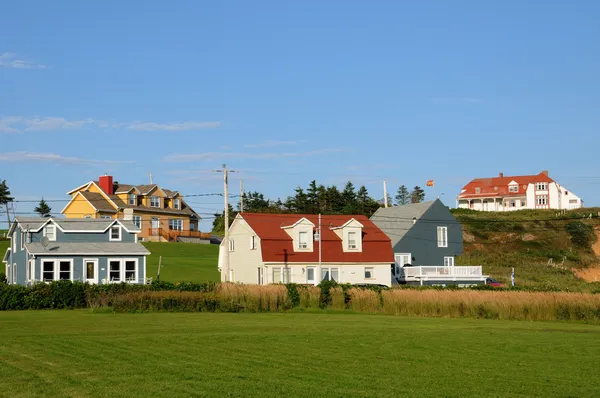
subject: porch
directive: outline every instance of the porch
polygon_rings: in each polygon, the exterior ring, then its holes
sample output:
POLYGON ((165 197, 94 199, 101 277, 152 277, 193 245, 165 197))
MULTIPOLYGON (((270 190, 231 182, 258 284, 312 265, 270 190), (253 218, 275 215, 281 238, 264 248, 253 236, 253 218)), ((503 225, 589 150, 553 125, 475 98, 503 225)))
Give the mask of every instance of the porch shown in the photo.
POLYGON ((178 241, 180 237, 187 238, 191 238, 203 240, 211 240, 211 234, 209 233, 192 230, 176 230, 160 228, 148 228, 148 240, 151 241, 174 242, 178 241))
POLYGON ((408 266, 400 268, 398 279, 408 284, 430 285, 435 284, 452 284, 463 285, 484 284, 488 276, 483 274, 482 266, 408 266))

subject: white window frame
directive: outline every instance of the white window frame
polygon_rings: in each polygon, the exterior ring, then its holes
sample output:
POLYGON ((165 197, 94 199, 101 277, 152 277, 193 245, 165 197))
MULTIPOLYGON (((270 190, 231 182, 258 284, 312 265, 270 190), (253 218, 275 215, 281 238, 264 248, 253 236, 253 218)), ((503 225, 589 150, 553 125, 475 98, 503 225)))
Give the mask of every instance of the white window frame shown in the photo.
POLYGON ((47 237, 49 241, 56 241, 56 233, 57 229, 56 225, 50 224, 52 225, 48 224, 50 225, 46 225, 43 230, 43 236, 47 237), (48 236, 48 229, 52 229, 53 231, 53 236, 52 238, 48 236))
POLYGON ((87 219, 91 219, 92 218, 91 215, 86 215, 82 218, 87 219))
POLYGON ((26 279, 30 282, 35 281, 35 261, 34 259, 30 259, 28 263, 27 275, 28 279, 26 279))
POLYGON ((373 267, 365 267, 364 270, 364 279, 367 280, 374 280, 375 278, 374 271, 375 273, 375 268, 373 267), (367 276, 368 273, 370 273, 370 276, 367 276))
POLYGON ((173 208, 179 210, 181 206, 181 202, 179 198, 174 198, 173 201, 173 208))
POLYGON ((257 248, 257 237, 256 235, 252 235, 250 238, 250 250, 256 250, 257 248))
POLYGON ((137 204, 137 196, 134 192, 133 194, 128 194, 128 204, 132 206, 136 206, 137 204))
POLYGON ((547 183, 536 183, 536 190, 539 191, 546 191, 548 190, 548 186, 547 183))
POLYGON ((510 192, 518 192, 519 190, 519 186, 517 185, 511 185, 510 184, 508 192, 509 191, 510 192))
POLYGON ((539 206, 546 206, 548 203, 548 195, 536 195, 536 205, 539 206))
POLYGON ((112 216, 108 215, 101 215, 100 218, 101 219, 107 220, 111 220, 112 218, 112 216))
POLYGON ((322 267, 321 270, 321 281, 325 280, 334 280, 339 283, 340 276, 339 269, 338 267, 322 267), (337 275, 337 279, 332 278, 332 274, 334 270, 336 271, 337 275), (328 277, 329 278, 325 279, 323 275, 324 271, 328 273, 328 277))
POLYGON ((137 284, 139 279, 140 271, 140 262, 138 258, 112 258, 108 257, 107 260, 107 275, 106 280, 110 283, 120 283, 124 282, 132 284, 137 284), (133 280, 126 280, 126 262, 135 262, 135 276, 133 280), (112 281, 111 278, 111 267, 110 269, 111 262, 119 262, 119 281, 112 281))
POLYGON ((306 267, 306 283, 309 284, 315 284, 316 282, 316 267, 306 267), (309 270, 313 271, 313 275, 312 279, 309 279, 309 270))
POLYGON ((56 264, 55 260, 51 259, 41 259, 40 264, 40 269, 41 273, 40 277, 40 281, 46 283, 50 283, 56 280, 56 272, 55 267, 56 269, 56 264), (45 280, 45 274, 46 272, 44 268, 44 263, 51 263, 52 265, 52 278, 54 278, 50 281, 45 280))
POLYGON ((437 229, 437 246, 440 247, 448 247, 448 227, 446 226, 438 226, 437 229))
POLYGON ((444 266, 450 267, 451 266, 455 266, 455 257, 451 256, 445 256, 444 259, 444 266))
POLYGON ((22 251, 24 250, 24 246, 26 237, 26 233, 23 231, 21 231, 20 236, 20 250, 22 251))
POLYGON ((228 239, 228 251, 230 252, 234 252, 235 250, 235 240, 231 239, 228 239))
POLYGON ((40 281, 46 283, 50 283, 54 281, 67 280, 74 281, 74 258, 42 258, 40 262, 40 269, 41 273, 40 277, 40 281), (69 279, 60 279, 61 274, 60 265, 63 262, 69 262, 69 279), (45 272, 44 269, 44 263, 52 263, 52 273, 53 277, 52 281, 46 281, 44 277, 45 272))
POLYGON ((123 259, 122 260, 122 279, 127 283, 135 284, 138 282, 139 278, 139 262, 137 258, 125 258, 123 259), (135 263, 134 268, 135 266, 134 273, 134 279, 132 280, 127 280, 126 276, 127 272, 126 266, 128 262, 133 262, 135 263))
POLYGON ((157 208, 161 208, 161 198, 158 196, 150 196, 150 207, 157 208), (157 199, 158 201, 157 205, 154 205, 157 203, 154 203, 154 199, 157 199))
POLYGON ((137 227, 141 229, 142 227, 142 216, 134 215, 132 217, 132 223, 137 227), (137 222, 137 221, 139 220, 139 226, 137 222))
POLYGON ((83 265, 82 276, 83 281, 89 283, 94 284, 98 284, 99 260, 98 258, 84 258, 83 261, 83 265), (95 272, 94 278, 88 278, 87 271, 87 263, 94 263, 94 274, 95 272))
POLYGON ((358 245, 356 236, 358 236, 357 232, 355 231, 348 231, 347 236, 347 249, 350 250, 356 250, 358 249, 358 245), (351 235, 355 237, 355 238, 351 240, 351 235), (354 244, 350 244, 353 240, 354 244))
POLYGON ((108 258, 107 261, 107 270, 106 279, 108 283, 119 283, 123 282, 122 273, 122 263, 121 259, 115 258, 108 258), (119 280, 114 282, 111 278, 111 262, 115 262, 119 264, 119 280))
POLYGON ((120 225, 112 225, 109 230, 109 241, 121 241, 122 239, 122 229, 120 225), (114 238, 113 235, 113 230, 116 228, 118 228, 118 238, 114 238))
POLYGON ((15 231, 12 236, 11 239, 12 248, 12 252, 13 254, 16 253, 17 249, 17 232, 15 231))
POLYGON ((178 231, 183 231, 183 226, 184 224, 183 219, 179 219, 173 218, 168 220, 168 224, 169 230, 178 231))
POLYGON ((303 250, 308 249, 308 231, 299 231, 298 234, 298 249, 303 250), (305 236, 305 240, 303 243, 301 237, 305 236))
POLYGON ((275 267, 273 268, 272 269, 272 283, 281 283, 285 284, 290 283, 291 279, 291 269, 288 267, 275 267), (279 274, 279 281, 275 281, 275 274, 276 270, 279 274))

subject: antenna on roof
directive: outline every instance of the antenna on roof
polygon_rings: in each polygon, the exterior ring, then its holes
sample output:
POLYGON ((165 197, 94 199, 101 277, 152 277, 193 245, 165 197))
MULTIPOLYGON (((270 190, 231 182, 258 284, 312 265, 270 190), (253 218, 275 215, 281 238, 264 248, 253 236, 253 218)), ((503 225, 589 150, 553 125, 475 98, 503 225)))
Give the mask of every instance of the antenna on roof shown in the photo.
POLYGON ((49 244, 49 238, 45 236, 40 239, 40 242, 44 249, 46 249, 49 244))
POLYGON ((149 173, 150 184, 153 184, 153 179, 152 172, 149 173))

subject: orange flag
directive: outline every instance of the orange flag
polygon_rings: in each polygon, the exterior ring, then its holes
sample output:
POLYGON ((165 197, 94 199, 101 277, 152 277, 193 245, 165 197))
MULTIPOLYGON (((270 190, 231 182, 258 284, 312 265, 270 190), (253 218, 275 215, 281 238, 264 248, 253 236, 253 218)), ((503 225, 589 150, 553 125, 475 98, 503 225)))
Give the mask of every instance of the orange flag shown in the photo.
POLYGON ((431 187, 435 186, 434 185, 434 180, 429 180, 426 182, 426 186, 431 187))

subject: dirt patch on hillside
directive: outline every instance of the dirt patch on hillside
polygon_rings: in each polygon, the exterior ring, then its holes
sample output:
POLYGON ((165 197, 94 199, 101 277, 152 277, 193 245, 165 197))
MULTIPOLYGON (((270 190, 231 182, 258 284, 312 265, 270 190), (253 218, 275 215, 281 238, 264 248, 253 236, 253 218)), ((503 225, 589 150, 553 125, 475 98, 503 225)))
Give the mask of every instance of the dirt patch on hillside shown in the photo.
POLYGON ((463 232, 463 240, 464 242, 471 243, 475 241, 475 236, 467 232, 463 232))
POLYGON ((536 240, 536 236, 530 233, 527 233, 523 235, 522 240, 528 242, 528 241, 532 241, 536 240))
POLYGON ((596 228, 594 232, 595 232, 596 238, 596 242, 592 245, 592 249, 594 253, 596 256, 600 256, 600 229, 596 228))
POLYGON ((593 266, 595 267, 591 267, 583 269, 572 269, 572 270, 577 277, 586 281, 587 282, 600 282, 600 266, 593 266))

